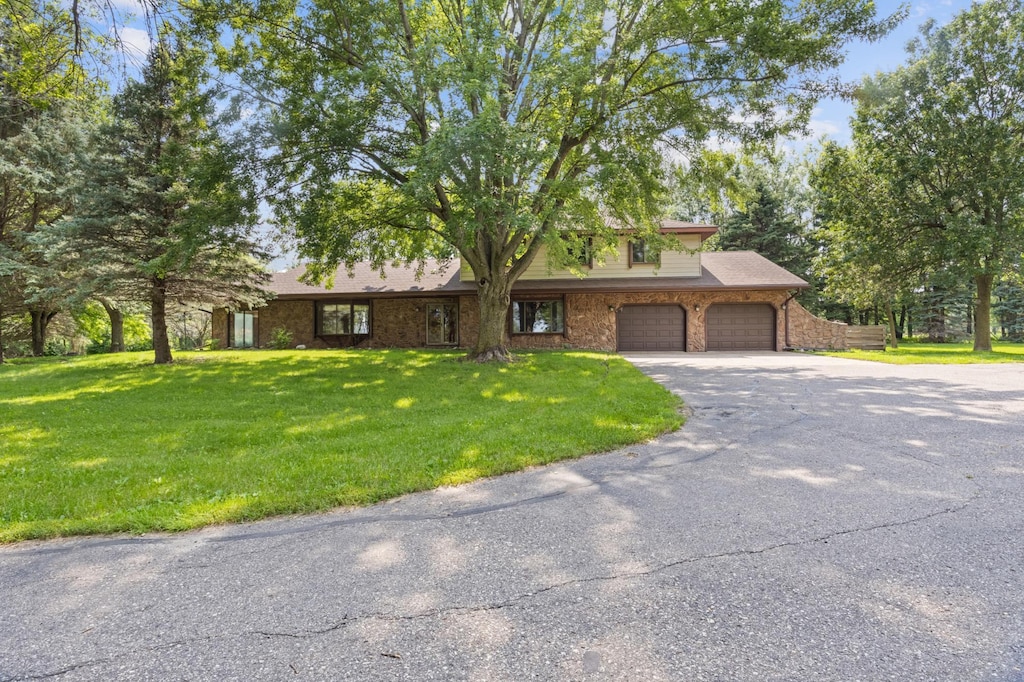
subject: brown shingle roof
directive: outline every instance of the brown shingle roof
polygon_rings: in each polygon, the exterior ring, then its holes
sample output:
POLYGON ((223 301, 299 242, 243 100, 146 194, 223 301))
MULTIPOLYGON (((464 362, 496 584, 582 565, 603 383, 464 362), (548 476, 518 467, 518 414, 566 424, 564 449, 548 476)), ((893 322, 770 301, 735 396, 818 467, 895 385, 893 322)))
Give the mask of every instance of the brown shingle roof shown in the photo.
MULTIPOLYGON (((583 279, 561 280, 520 280, 514 287, 515 292, 550 292, 684 291, 801 289, 808 286, 807 282, 754 252, 709 252, 701 254, 702 271, 699 277, 656 277, 603 279, 596 275, 583 279)), ((460 281, 458 260, 443 264, 437 261, 428 261, 419 280, 414 267, 387 268, 385 278, 364 263, 356 264, 350 277, 344 265, 338 269, 332 289, 304 284, 298 281, 306 268, 301 267, 273 275, 268 288, 284 299, 303 299, 359 296, 368 297, 442 296, 475 293, 474 283, 460 281)))
POLYGON ((386 267, 384 278, 367 263, 356 263, 351 273, 342 265, 335 273, 333 287, 329 289, 323 285, 309 285, 298 281, 306 272, 304 265, 272 276, 268 288, 282 298, 322 298, 334 295, 350 296, 355 294, 369 296, 383 296, 410 293, 420 295, 435 292, 450 293, 454 291, 465 293, 475 291, 472 285, 463 285, 459 280, 459 261, 444 262, 428 260, 422 275, 417 279, 416 267, 386 267))

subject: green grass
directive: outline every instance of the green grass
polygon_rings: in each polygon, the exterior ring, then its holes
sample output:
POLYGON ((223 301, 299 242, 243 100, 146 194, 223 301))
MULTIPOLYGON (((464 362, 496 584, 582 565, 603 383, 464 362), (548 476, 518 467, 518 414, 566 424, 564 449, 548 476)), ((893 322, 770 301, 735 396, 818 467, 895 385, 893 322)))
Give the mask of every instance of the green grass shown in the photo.
POLYGON ((511 366, 460 363, 461 353, 422 351, 244 351, 177 354, 174 366, 153 366, 150 352, 69 359, 43 358, 0 365, 0 542, 78 534, 183 530, 211 524, 375 502, 412 491, 464 482, 643 441, 680 425, 679 400, 616 355, 580 352, 525 353, 511 366))
POLYGON ((888 349, 884 351, 868 351, 856 350, 822 353, 831 356, 896 364, 962 364, 1024 362, 1024 344, 993 342, 993 350, 989 352, 973 352, 972 342, 942 344, 914 342, 901 342, 899 349, 888 349))

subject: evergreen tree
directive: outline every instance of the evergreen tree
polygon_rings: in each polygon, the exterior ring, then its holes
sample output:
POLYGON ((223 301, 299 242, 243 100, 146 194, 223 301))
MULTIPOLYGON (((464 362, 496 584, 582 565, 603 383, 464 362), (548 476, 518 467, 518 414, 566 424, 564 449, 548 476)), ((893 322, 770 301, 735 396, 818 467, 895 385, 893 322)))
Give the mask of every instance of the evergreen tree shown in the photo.
POLYGON ((239 160, 209 122, 214 108, 211 95, 200 88, 206 57, 194 48, 161 40, 154 46, 139 82, 130 82, 113 100, 112 120, 101 128, 94 145, 103 152, 78 188, 74 216, 47 231, 44 238, 51 256, 65 263, 80 275, 83 287, 122 300, 132 298, 146 301, 150 308, 156 364, 172 362, 167 326, 168 302, 249 305, 263 300, 261 258, 266 257, 249 236, 256 219, 255 194, 235 170, 239 160))

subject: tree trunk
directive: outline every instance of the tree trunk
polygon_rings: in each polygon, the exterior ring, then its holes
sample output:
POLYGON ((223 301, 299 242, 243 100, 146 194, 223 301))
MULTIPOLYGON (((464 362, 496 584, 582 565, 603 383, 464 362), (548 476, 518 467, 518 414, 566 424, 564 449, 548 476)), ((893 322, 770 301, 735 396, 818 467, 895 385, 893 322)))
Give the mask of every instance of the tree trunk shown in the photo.
POLYGON ((898 349, 898 336, 895 313, 893 309, 891 300, 886 299, 885 304, 885 311, 889 327, 890 337, 890 344, 893 349, 898 349))
POLYGON ((30 310, 32 333, 32 354, 37 357, 44 355, 45 351, 46 337, 48 325, 52 318, 56 315, 56 311, 50 311, 37 309, 35 310, 30 310))
POLYGON ((166 284, 164 280, 159 278, 154 278, 151 293, 151 314, 155 357, 154 364, 169 364, 173 362, 167 329, 166 314, 166 284))
POLYGON ((3 309, 4 308, 0 307, 0 364, 3 364, 5 361, 5 357, 3 339, 2 331, 3 329, 3 309))
POLYGON ((110 353, 118 353, 125 351, 124 343, 123 313, 112 303, 103 298, 99 301, 106 311, 110 319, 111 329, 110 353))
POLYGON ((484 278, 477 285, 480 319, 477 343, 467 358, 479 362, 498 361, 507 362, 512 359, 507 347, 507 316, 510 303, 511 282, 506 281, 502 282, 484 278))
POLYGON ((975 317, 974 342, 973 351, 991 351, 991 306, 993 275, 989 274, 975 276, 975 281, 977 292, 977 300, 974 311, 975 317))

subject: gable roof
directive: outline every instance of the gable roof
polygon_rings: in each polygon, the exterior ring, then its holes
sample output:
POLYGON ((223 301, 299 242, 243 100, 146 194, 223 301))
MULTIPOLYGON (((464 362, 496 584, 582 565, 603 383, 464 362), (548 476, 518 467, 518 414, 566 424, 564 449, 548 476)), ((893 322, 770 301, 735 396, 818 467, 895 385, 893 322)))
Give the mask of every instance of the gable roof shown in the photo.
MULTIPOLYGON (((581 279, 561 280, 519 280, 512 289, 514 293, 544 293, 654 291, 775 290, 801 289, 809 286, 807 282, 753 251, 707 252, 701 254, 701 275, 697 277, 646 277, 610 279, 593 276, 581 279)), ((418 279, 415 267, 387 267, 383 277, 367 263, 357 263, 350 272, 343 265, 336 271, 332 289, 322 285, 309 285, 299 281, 305 271, 304 266, 273 274, 267 288, 281 299, 320 299, 340 297, 374 298, 378 297, 445 296, 473 294, 476 290, 472 282, 461 282, 458 261, 442 262, 428 259, 422 275, 418 279)))

